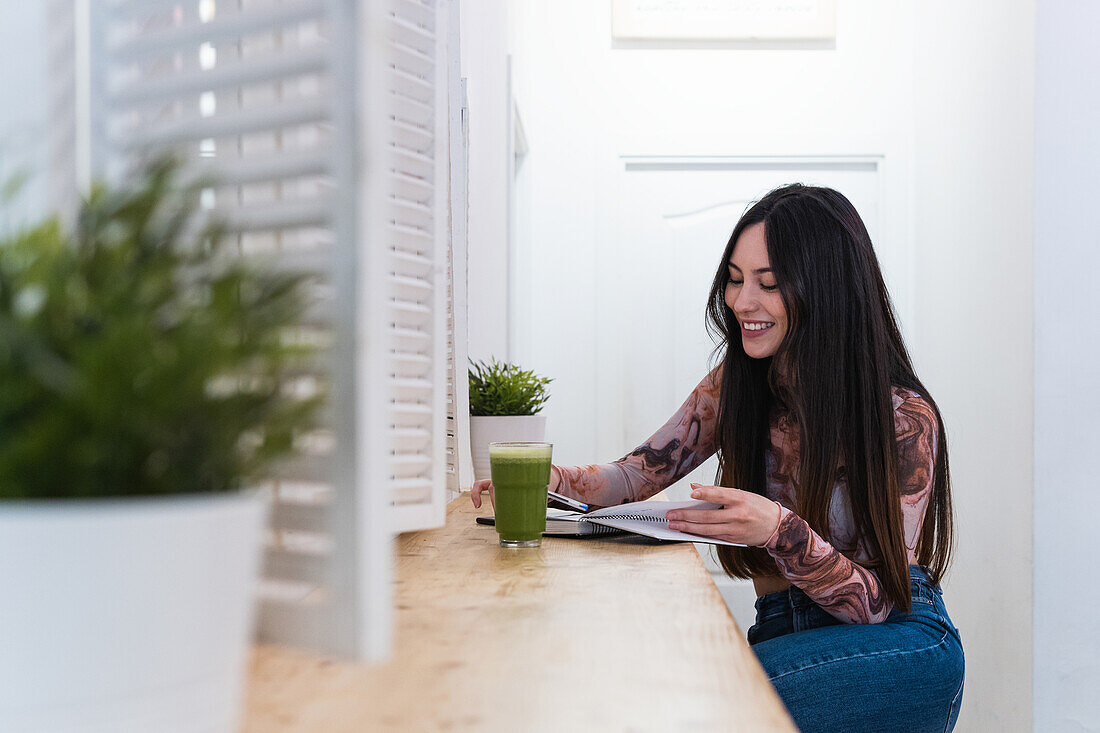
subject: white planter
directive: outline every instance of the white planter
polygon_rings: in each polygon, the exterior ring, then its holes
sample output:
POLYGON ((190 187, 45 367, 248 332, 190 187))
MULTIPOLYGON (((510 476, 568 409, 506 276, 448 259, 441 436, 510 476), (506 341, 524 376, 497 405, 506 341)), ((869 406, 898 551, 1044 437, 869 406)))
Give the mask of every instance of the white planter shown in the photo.
POLYGON ((237 730, 254 620, 254 601, 261 556, 261 540, 269 504, 267 494, 249 493, 77 501, 0 502, 0 667, 0 727, 24 733, 225 731, 237 730))
POLYGON ((531 416, 471 416, 471 447, 476 480, 490 479, 490 468, 488 452, 488 445, 492 442, 525 441, 540 442, 545 440, 545 415, 533 415, 531 416))

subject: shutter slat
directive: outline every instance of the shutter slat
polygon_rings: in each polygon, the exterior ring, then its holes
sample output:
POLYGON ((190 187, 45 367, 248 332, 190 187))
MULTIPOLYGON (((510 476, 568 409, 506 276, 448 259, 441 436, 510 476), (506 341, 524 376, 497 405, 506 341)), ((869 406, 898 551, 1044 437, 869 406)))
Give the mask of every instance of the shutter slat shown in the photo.
POLYGON ((430 491, 432 487, 432 483, 430 479, 422 478, 403 478, 391 480, 390 484, 395 494, 414 494, 420 492, 430 491))
POLYGON ((190 50, 205 42, 235 41, 242 37, 275 30, 284 26, 323 18, 326 3, 322 0, 296 0, 283 4, 270 4, 254 10, 248 10, 232 15, 221 15, 212 22, 200 23, 137 34, 133 33, 112 43, 108 49, 118 62, 125 62, 153 55, 159 56, 182 50, 190 50))
POLYGON ((433 239, 430 231, 397 223, 393 223, 389 227, 393 235, 393 240, 395 244, 400 244, 409 248, 413 252, 420 253, 426 248, 430 248, 433 239))
POLYGON ((331 456, 300 455, 282 462, 269 472, 272 478, 285 481, 326 483, 330 480, 333 466, 331 456))
POLYGON ((434 386, 431 380, 421 379, 404 379, 398 378, 390 381, 397 389, 412 390, 420 389, 430 393, 434 386))
POLYGON ((392 124, 396 134, 396 138, 402 146, 420 153, 430 152, 434 141, 434 137, 431 131, 423 126, 409 123, 398 119, 392 124))
POLYGON ((326 68, 328 51, 323 48, 308 48, 276 54, 263 58, 252 58, 207 70, 197 70, 181 73, 146 77, 130 85, 119 88, 111 96, 111 101, 116 104, 138 104, 154 102, 170 102, 181 95, 220 90, 229 87, 258 82, 270 82, 281 78, 321 72, 326 68))
POLYGON ((397 15, 390 15, 390 21, 394 39, 403 44, 418 50, 426 55, 434 56, 435 36, 433 29, 417 24, 416 22, 397 15))
POLYGON ((418 76, 426 76, 431 74, 434 68, 435 61, 432 57, 413 47, 397 42, 391 42, 391 47, 394 53, 394 62, 395 68, 399 68, 408 73, 418 76))
POLYGON ((292 101, 257 109, 251 109, 205 117, 196 116, 148 126, 131 131, 124 135, 114 135, 114 144, 127 151, 154 146, 168 146, 185 142, 197 142, 204 139, 236 135, 324 121, 330 113, 331 101, 320 98, 311 98, 292 101))
POLYGON ((430 275, 432 268, 432 262, 426 258, 422 256, 401 251, 394 251, 391 255, 394 261, 395 266, 399 267, 401 272, 415 276, 423 277, 430 275))
POLYGON ((431 336, 425 332, 413 329, 397 328, 393 328, 392 332, 398 339, 415 342, 425 342, 430 341, 431 336))
POLYGON ((434 189, 431 182, 415 177, 404 172, 395 172, 392 177, 392 181, 396 191, 411 199, 425 202, 430 200, 432 193, 434 189))
POLYGON ((393 112, 395 117, 411 121, 425 122, 432 119, 433 111, 432 107, 415 96, 411 96, 398 88, 390 89, 393 112))
POLYGON ((395 159, 396 165, 403 168, 411 174, 433 183, 434 160, 417 151, 391 142, 390 151, 395 159))
POLYGON ((281 580, 287 580, 307 582, 318 582, 319 578, 324 578, 332 556, 325 554, 310 554, 278 548, 268 548, 264 554, 263 571, 264 576, 281 580))
POLYGON ((323 226, 330 222, 332 214, 332 206, 329 197, 312 200, 297 201, 291 200, 284 200, 267 204, 215 209, 215 215, 224 219, 228 232, 238 232, 323 226))
POLYGON ((403 17, 407 18, 409 22, 417 25, 421 25, 435 29, 435 21, 434 8, 432 3, 427 3, 416 0, 397 0, 395 4, 395 12, 403 17))
POLYGON ((326 147, 318 147, 298 152, 278 152, 261 158, 253 156, 241 158, 219 153, 219 162, 197 161, 196 172, 215 180, 218 185, 234 185, 308 176, 317 176, 327 172, 330 164, 332 152, 326 147))
POLYGON ((422 297, 434 291, 433 284, 425 279, 412 277, 401 275, 391 275, 390 280, 401 289, 406 298, 411 297, 422 297))
POLYGON ((413 403, 398 401, 394 401, 391 406, 393 413, 414 416, 429 416, 433 413, 429 405, 418 403, 413 403))
POLYGON ((419 451, 423 450, 429 446, 431 439, 431 431, 423 428, 398 428, 393 431, 393 446, 395 450, 402 451, 419 451))
POLYGON ((430 367, 432 363, 432 358, 424 354, 401 352, 396 352, 391 356, 394 360, 399 361, 407 365, 412 365, 415 367, 430 367))
POLYGON ((408 316, 430 316, 432 312, 431 306, 406 299, 396 297, 391 300, 391 306, 397 313, 408 316))
POLYGON ((393 252, 402 252, 422 256, 426 250, 430 250, 432 241, 431 232, 413 227, 407 227, 403 225, 389 225, 389 239, 393 244, 393 252))
POLYGON ((179 4, 179 0, 111 0, 111 11, 119 21, 137 18, 144 19, 155 16, 159 12, 170 11, 179 4))
POLYGON ((413 101, 418 102, 425 106, 429 104, 435 89, 430 82, 422 77, 404 70, 395 68, 393 71, 395 79, 396 88, 400 90, 402 95, 406 96, 413 101))
POLYGON ((273 505, 271 525, 280 529, 310 532, 328 532, 327 513, 330 507, 330 503, 320 504, 301 504, 278 501, 273 505))
POLYGON ((413 468, 418 470, 430 465, 432 461, 431 457, 424 454, 396 452, 391 462, 396 466, 408 469, 413 468))
POLYGON ((319 275, 328 274, 332 267, 332 251, 326 247, 319 247, 308 250, 286 250, 275 253, 259 253, 247 255, 246 258, 256 266, 282 272, 292 273, 294 272, 319 275))
POLYGON ((390 199, 393 215, 409 222, 430 221, 431 207, 425 205, 419 202, 394 196, 390 199))

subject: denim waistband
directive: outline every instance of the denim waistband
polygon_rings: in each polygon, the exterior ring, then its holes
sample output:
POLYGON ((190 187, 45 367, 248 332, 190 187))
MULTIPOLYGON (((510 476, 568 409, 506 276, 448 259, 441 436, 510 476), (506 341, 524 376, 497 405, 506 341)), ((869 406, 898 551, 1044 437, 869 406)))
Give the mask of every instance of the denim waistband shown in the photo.
POLYGON ((928 571, 920 565, 909 565, 909 575, 912 580, 918 580, 926 582, 939 592, 941 587, 937 584, 932 584, 928 576, 928 571))
MULTIPOLYGON (((804 609, 817 605, 804 591, 792 584, 788 588, 763 595, 757 598, 756 607, 758 611, 765 607, 789 607, 795 609, 804 609)), ((938 584, 931 583, 926 570, 919 565, 909 565, 909 578, 916 586, 913 590, 914 597, 924 597, 929 601, 933 601, 932 594, 942 595, 942 590, 938 584)))

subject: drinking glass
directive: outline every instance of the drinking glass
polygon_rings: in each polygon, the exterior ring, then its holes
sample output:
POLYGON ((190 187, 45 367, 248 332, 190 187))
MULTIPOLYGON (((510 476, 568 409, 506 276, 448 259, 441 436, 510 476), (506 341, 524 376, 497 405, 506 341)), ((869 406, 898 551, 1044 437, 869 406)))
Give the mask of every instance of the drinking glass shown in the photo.
POLYGON ((543 442, 494 442, 489 444, 489 454, 492 484, 494 488, 495 524, 502 548, 539 548, 546 521, 547 492, 551 468, 552 444, 543 442))

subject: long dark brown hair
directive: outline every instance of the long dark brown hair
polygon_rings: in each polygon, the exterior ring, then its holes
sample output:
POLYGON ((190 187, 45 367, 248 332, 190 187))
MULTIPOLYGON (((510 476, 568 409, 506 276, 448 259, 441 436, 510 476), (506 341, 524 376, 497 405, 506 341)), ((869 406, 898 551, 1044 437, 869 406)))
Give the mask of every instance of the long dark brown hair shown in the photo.
MULTIPOLYGON (((910 611, 910 582, 902 522, 899 462, 891 390, 898 386, 918 393, 935 412, 938 434, 932 492, 917 547, 917 562, 927 569, 931 582, 938 583, 949 565, 954 539, 946 433, 938 406, 915 374, 867 230, 853 205, 836 190, 793 184, 773 190, 749 208, 733 230, 714 278, 707 307, 707 327, 717 339, 716 357, 723 365, 716 443, 720 447, 717 484, 765 495, 765 450, 770 442, 769 415, 778 402, 791 411, 800 429, 800 462, 795 491, 798 514, 821 536, 832 543, 828 516, 830 499, 843 463, 856 531, 872 559, 861 565, 874 569, 893 605, 910 611), (738 321, 725 301, 731 253, 745 228, 763 222, 768 256, 788 318, 788 330, 774 357, 751 359, 743 349, 738 321)), ((778 574, 775 562, 763 548, 720 547, 717 554, 727 574, 741 579, 778 574)))

